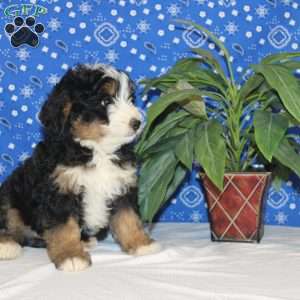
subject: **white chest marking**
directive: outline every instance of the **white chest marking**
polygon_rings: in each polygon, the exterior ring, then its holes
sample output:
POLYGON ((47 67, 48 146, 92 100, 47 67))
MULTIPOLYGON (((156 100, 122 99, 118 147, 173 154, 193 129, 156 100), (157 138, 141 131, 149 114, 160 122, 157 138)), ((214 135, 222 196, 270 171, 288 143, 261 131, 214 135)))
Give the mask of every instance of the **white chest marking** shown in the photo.
POLYGON ((136 169, 130 165, 126 168, 121 168, 110 160, 114 156, 104 155, 95 155, 93 161, 94 165, 88 168, 84 167, 59 167, 64 170, 56 177, 55 181, 58 185, 67 178, 68 186, 72 188, 73 192, 78 193, 83 190, 84 218, 85 223, 88 228, 94 231, 104 227, 108 224, 109 212, 108 204, 110 204, 116 197, 125 193, 131 187, 136 186, 136 169))

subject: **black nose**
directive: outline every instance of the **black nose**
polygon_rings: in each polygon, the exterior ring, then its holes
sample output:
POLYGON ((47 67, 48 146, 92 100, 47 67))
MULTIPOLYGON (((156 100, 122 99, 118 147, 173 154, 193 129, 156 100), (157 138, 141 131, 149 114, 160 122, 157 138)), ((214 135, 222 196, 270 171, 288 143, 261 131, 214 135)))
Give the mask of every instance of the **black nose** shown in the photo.
POLYGON ((132 119, 130 122, 130 126, 136 131, 140 128, 141 122, 140 120, 136 119, 132 119))

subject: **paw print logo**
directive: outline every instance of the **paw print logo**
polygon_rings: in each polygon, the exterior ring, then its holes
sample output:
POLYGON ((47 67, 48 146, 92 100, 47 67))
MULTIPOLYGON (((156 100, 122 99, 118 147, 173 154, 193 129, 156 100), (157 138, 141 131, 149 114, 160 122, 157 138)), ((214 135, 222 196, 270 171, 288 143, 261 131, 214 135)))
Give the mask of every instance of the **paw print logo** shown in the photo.
POLYGON ((36 19, 32 16, 28 16, 25 20, 21 17, 16 17, 12 23, 8 23, 5 27, 5 31, 7 34, 13 47, 18 47, 24 44, 26 44, 32 47, 37 47, 39 43, 39 37, 38 35, 44 32, 44 25, 40 23, 36 24, 36 19))

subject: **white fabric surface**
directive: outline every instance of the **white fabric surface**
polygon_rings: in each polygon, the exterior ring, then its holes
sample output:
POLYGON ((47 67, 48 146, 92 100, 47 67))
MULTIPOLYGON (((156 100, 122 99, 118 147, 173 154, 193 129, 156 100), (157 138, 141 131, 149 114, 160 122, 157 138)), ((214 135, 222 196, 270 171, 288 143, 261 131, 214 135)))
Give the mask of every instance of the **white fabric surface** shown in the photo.
POLYGON ((259 300, 300 299, 300 228, 276 227, 266 227, 265 236, 260 244, 225 243, 214 243, 210 241, 208 224, 191 224, 163 223, 155 226, 152 234, 162 245, 163 249, 159 253, 141 257, 133 257, 122 253, 117 245, 110 238, 100 243, 92 252, 93 267, 79 273, 64 273, 56 270, 47 257, 45 249, 24 248, 23 256, 13 261, 0 261, 0 299, 37 300, 70 300, 90 300, 94 299, 115 300, 180 300, 184 299, 211 300, 259 300))

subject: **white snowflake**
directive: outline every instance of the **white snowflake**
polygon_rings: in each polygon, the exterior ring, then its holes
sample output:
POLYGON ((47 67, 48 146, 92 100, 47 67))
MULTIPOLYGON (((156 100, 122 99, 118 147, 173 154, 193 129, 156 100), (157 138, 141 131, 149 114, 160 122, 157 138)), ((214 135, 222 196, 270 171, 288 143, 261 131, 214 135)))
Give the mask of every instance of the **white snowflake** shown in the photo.
POLYGON ((279 224, 277 225, 282 225, 286 223, 288 219, 288 215, 287 215, 283 212, 278 212, 275 216, 275 221, 279 224))
POLYGON ((1 163, 0 164, 0 176, 3 176, 6 171, 6 167, 1 163))
POLYGON ((23 88, 20 89, 20 94, 25 98, 29 98, 33 95, 34 91, 34 89, 29 85, 24 85, 23 88))
POLYGON ((190 216, 190 218, 193 222, 197 223, 201 221, 203 217, 202 214, 201 214, 197 211, 193 211, 190 216))
POLYGON ((268 14, 268 8, 264 5, 260 5, 255 9, 256 11, 257 16, 258 14, 258 18, 265 18, 268 14))
POLYGON ((115 63, 119 58, 119 54, 113 49, 108 50, 105 54, 105 59, 111 63, 115 63))
POLYGON ((19 154, 18 160, 21 162, 24 162, 26 159, 30 157, 29 153, 27 152, 22 152, 20 156, 19 154))
POLYGON ((30 52, 24 47, 21 48, 16 51, 16 57, 20 59, 22 61, 26 61, 30 56, 30 52))
POLYGON ((138 23, 137 24, 137 29, 142 33, 146 33, 150 30, 150 26, 149 22, 148 24, 146 20, 142 20, 138 23))
POLYGON ((181 7, 177 4, 170 4, 167 8, 167 13, 168 13, 173 17, 177 17, 181 12, 181 7))
POLYGON ((0 111, 4 108, 5 104, 4 106, 4 101, 0 101, 0 111))
POLYGON ((61 23, 62 25, 61 21, 60 21, 56 18, 51 18, 47 25, 48 29, 49 27, 51 31, 54 32, 58 31, 61 27, 61 23))
POLYGON ((228 33, 230 35, 234 35, 238 30, 238 26, 233 22, 229 22, 227 23, 229 24, 225 25, 225 29, 228 33))
POLYGON ((59 74, 55 74, 51 73, 49 77, 47 79, 47 83, 53 86, 57 84, 59 82, 60 78, 61 77, 57 75, 59 74))
POLYGON ((78 7, 79 11, 83 14, 81 15, 89 15, 92 10, 92 5, 87 1, 85 1, 81 3, 78 7))

